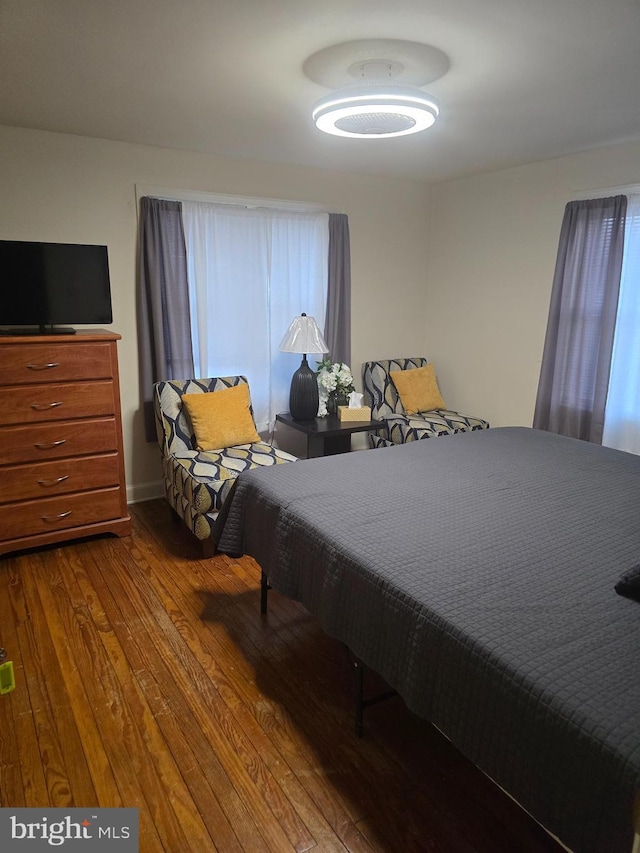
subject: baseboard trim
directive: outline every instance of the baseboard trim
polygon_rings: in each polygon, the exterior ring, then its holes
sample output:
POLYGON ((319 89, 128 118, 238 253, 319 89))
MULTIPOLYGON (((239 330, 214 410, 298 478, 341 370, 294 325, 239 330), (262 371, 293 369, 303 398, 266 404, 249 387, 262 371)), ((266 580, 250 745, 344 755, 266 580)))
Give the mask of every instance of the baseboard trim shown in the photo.
POLYGON ((127 503, 132 504, 146 501, 164 497, 165 493, 163 483, 161 480, 147 483, 136 484, 131 486, 127 486, 127 503))

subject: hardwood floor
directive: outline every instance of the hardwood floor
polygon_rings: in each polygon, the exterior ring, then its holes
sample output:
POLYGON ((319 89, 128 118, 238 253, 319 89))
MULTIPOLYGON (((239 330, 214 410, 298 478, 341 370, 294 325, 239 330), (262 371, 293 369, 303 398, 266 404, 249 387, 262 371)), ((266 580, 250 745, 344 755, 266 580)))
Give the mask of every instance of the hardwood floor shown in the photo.
POLYGON ((344 646, 327 637, 302 607, 271 591, 267 617, 259 614, 259 570, 254 561, 217 556, 205 561, 193 536, 174 522, 164 501, 132 505, 133 535, 123 539, 106 537, 0 558, 0 641, 15 664, 17 688, 0 698, 0 806, 136 806, 140 813, 140 853, 196 851, 314 851, 472 853, 549 853, 563 849, 425 722, 412 717, 398 697, 366 710, 364 739, 353 734, 352 666, 344 646))

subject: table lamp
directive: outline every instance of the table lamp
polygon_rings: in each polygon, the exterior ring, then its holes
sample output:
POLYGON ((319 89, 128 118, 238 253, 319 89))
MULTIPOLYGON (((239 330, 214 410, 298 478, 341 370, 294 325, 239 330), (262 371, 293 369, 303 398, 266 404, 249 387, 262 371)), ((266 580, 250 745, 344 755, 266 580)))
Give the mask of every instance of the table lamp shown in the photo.
POLYGON ((301 365, 293 375, 290 390, 289 407, 291 416, 295 420, 305 421, 314 419, 317 415, 319 403, 319 397, 316 373, 309 366, 307 360, 307 354, 321 354, 328 353, 329 349, 314 318, 303 313, 293 319, 279 346, 281 352, 302 353, 302 360, 301 365))

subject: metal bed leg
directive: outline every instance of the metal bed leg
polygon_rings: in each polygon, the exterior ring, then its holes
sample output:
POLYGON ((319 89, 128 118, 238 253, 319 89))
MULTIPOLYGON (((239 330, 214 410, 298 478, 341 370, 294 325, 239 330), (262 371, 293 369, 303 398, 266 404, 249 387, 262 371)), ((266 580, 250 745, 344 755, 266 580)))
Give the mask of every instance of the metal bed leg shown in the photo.
POLYGON ((355 689, 355 732, 357 736, 361 738, 363 734, 364 688, 364 665, 358 659, 354 659, 354 665, 356 674, 355 689))
POLYGON ((356 672, 355 687, 355 732, 358 737, 363 737, 363 718, 364 708, 393 697, 397 695, 397 691, 390 689, 366 698, 364 696, 364 676, 365 664, 357 658, 353 656, 353 664, 356 672))
POLYGON ((268 582, 268 578, 265 572, 261 569, 261 593, 260 606, 261 614, 267 614, 267 603, 268 591, 271 587, 268 582))
POLYGON ((636 792, 634 804, 633 817, 634 833, 635 831, 632 853, 640 853, 640 790, 636 792))

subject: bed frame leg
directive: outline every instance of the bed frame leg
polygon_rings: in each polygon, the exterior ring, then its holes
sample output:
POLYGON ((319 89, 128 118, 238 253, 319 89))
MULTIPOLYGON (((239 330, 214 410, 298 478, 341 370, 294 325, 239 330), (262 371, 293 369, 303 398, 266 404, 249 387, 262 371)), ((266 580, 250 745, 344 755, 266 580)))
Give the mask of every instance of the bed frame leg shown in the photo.
POLYGON ((356 676, 355 683, 355 732, 357 737, 361 738, 363 734, 364 688, 364 664, 356 658, 353 662, 355 669, 356 676))
POLYGON ((271 587, 268 582, 268 578, 265 572, 261 569, 261 580, 260 584, 261 588, 260 609, 262 615, 267 614, 267 607, 268 591, 271 587))
POLYGON ((364 682, 365 664, 360 660, 354 656, 352 656, 353 663, 356 675, 355 684, 355 732, 358 737, 363 737, 363 714, 366 707, 373 705, 397 695, 397 691, 390 689, 366 698, 364 696, 364 682))
POLYGON ((640 790, 637 790, 635 798, 633 815, 634 835, 634 841, 632 851, 632 853, 640 853, 640 790))

